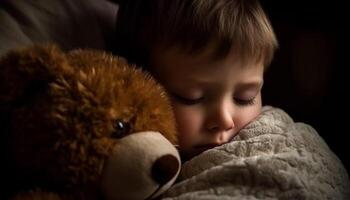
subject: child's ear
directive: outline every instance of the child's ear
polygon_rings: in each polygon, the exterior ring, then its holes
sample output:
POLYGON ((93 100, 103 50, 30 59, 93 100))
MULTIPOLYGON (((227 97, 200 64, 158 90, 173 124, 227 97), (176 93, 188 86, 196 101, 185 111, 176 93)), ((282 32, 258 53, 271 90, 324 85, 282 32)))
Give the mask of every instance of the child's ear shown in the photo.
POLYGON ((0 58, 0 106, 8 105, 20 101, 25 101, 31 96, 47 87, 49 83, 59 76, 61 76, 67 73, 72 73, 72 70, 67 61, 63 52, 56 46, 52 45, 40 46, 37 45, 9 52, 4 57, 0 58))

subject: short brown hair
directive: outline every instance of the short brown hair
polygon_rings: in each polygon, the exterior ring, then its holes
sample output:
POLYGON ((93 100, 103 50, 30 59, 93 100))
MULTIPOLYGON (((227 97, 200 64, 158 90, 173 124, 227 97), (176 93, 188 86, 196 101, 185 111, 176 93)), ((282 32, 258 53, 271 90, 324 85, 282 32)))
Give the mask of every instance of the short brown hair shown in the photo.
POLYGON ((274 52, 278 45, 276 37, 269 21, 258 0, 123 0, 121 1, 117 19, 116 43, 116 53, 127 58, 131 62, 141 65, 147 65, 150 54, 155 45, 162 45, 162 47, 179 47, 190 53, 196 53, 203 50, 212 42, 216 43, 213 59, 218 59, 226 56, 233 47, 242 57, 243 62, 252 59, 264 62, 265 66, 271 62, 274 52))

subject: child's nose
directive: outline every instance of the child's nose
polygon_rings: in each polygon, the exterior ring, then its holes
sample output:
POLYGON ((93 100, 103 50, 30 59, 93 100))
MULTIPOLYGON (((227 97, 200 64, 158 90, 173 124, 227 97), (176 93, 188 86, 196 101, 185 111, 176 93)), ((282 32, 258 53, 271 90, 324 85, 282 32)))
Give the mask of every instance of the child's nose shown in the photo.
POLYGON ((213 133, 231 130, 234 126, 234 122, 233 117, 232 110, 228 107, 221 105, 222 106, 217 106, 213 113, 212 111, 208 118, 207 125, 207 127, 206 127, 208 131, 213 133))

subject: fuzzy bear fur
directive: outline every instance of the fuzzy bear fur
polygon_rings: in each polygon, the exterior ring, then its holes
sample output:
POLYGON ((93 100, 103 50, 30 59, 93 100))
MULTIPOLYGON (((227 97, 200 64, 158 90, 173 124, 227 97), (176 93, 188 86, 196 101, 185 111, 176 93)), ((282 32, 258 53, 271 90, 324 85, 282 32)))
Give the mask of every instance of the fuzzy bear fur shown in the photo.
POLYGON ((149 75, 136 68, 127 64, 123 59, 99 51, 87 50, 77 50, 67 53, 62 52, 56 45, 30 47, 10 52, 0 60, 0 119, 3 126, 1 131, 2 145, 5 160, 2 164, 4 168, 1 173, 6 177, 2 181, 5 186, 0 197, 17 196, 18 199, 58 199, 67 198, 84 199, 98 196, 98 186, 105 159, 110 153, 113 146, 118 144, 118 140, 126 135, 146 130, 161 132, 171 143, 176 144, 176 134, 174 118, 169 101, 162 87, 149 75), (125 130, 118 130, 117 122, 124 122, 125 130))

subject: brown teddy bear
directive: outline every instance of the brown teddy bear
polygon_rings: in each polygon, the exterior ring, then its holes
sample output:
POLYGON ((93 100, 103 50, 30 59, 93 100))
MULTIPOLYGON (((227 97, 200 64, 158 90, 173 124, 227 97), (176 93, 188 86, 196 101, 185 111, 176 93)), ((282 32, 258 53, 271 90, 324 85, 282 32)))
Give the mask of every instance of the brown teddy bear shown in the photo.
POLYGON ((128 64, 123 59, 98 51, 80 50, 64 53, 56 45, 38 46, 34 46, 10 52, 0 60, 0 94, 1 150, 4 160, 1 171, 2 183, 1 199, 150 199, 159 195, 173 183, 179 172, 180 160, 176 148, 176 132, 175 121, 169 101, 162 87, 154 81, 151 76, 128 64))

